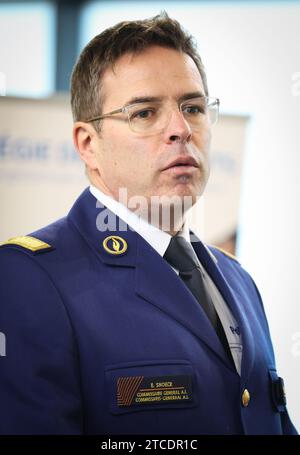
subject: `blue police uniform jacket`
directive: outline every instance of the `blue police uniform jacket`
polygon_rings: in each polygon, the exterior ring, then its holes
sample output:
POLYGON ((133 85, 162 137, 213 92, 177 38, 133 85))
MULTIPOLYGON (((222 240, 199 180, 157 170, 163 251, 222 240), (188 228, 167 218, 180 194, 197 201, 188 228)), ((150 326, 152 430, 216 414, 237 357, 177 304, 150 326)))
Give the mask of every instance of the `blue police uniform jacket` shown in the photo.
POLYGON ((282 382, 277 374, 267 321, 260 296, 252 279, 239 263, 216 249, 211 248, 217 263, 201 241, 193 243, 198 258, 215 283, 238 323, 243 343, 241 377, 236 371, 201 307, 171 267, 143 238, 131 229, 121 230, 118 222, 115 230, 102 232, 97 229, 97 218, 103 209, 97 207, 95 197, 86 188, 66 217, 30 235, 37 240, 37 248, 28 248, 14 242, 3 245, 0 250, 1 279, 0 294, 0 330, 6 337, 6 353, 0 357, 0 434, 287 434, 297 434, 287 412, 282 382))

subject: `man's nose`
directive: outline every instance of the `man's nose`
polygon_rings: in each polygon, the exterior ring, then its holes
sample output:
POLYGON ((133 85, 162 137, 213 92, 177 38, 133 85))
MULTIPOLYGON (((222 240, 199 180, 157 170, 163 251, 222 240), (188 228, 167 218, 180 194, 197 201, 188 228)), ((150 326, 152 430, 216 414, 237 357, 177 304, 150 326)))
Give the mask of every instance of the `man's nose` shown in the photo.
POLYGON ((184 117, 182 113, 178 110, 173 110, 169 118, 168 122, 164 131, 164 138, 167 143, 177 142, 184 143, 190 141, 192 135, 192 131, 190 126, 184 117))

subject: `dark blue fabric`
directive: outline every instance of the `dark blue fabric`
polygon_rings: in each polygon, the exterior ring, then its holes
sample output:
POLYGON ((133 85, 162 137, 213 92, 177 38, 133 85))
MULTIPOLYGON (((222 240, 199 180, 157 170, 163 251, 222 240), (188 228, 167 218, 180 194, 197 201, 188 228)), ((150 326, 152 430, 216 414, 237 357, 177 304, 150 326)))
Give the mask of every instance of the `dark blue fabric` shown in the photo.
POLYGON ((272 388, 276 367, 267 323, 259 294, 251 278, 238 263, 214 249, 217 265, 201 241, 192 244, 201 262, 215 282, 239 324, 244 346, 241 378, 228 359, 216 334, 201 307, 170 266, 148 243, 132 230, 122 231, 118 222, 116 231, 99 232, 99 217, 104 209, 96 207, 96 201, 87 188, 76 202, 67 217, 32 234, 51 245, 53 249, 34 254, 22 247, 7 245, 0 248, 0 331, 5 334, 7 343, 6 357, 0 357, 0 434, 257 434, 294 434, 295 430, 289 419, 286 408, 274 403, 272 388), (190 401, 168 401, 138 406, 119 407, 117 399, 117 382, 119 378, 148 377, 173 377, 192 377, 191 397, 190 401), (111 234, 119 236, 126 240, 129 249, 122 255, 109 254, 103 247, 103 240, 111 234), (243 408, 241 398, 244 388, 249 390, 251 396, 249 407, 243 408))
POLYGON ((233 361, 228 342, 221 322, 215 309, 212 299, 204 282, 204 275, 201 269, 194 250, 190 243, 185 240, 185 238, 177 234, 171 238, 170 242, 164 255, 164 259, 166 259, 169 264, 179 271, 179 275, 187 287, 195 297, 198 302, 202 307, 215 330, 229 359, 233 361))

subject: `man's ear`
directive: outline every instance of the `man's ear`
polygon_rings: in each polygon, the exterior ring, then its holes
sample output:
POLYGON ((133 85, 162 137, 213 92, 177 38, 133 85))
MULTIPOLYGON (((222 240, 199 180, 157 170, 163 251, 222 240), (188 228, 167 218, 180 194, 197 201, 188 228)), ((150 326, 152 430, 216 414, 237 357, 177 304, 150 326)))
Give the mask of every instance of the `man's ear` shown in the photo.
POLYGON ((73 141, 81 159, 84 161, 88 169, 94 170, 97 169, 96 150, 96 145, 99 140, 99 136, 94 128, 91 124, 83 122, 75 122, 73 128, 73 141))

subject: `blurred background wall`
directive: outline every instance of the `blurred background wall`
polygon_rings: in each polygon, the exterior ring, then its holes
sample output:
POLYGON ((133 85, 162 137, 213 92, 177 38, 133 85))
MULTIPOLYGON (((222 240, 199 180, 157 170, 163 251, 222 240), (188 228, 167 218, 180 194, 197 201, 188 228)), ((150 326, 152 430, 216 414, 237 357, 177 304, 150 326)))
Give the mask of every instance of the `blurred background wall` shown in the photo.
MULTIPOLYGON (((21 158, 26 155, 23 142, 8 148, 7 136, 16 131, 24 138, 28 132, 33 141, 41 134, 38 124, 31 122, 29 129, 26 105, 28 98, 54 98, 62 113, 55 115, 50 107, 41 110, 42 122, 49 125, 49 142, 71 133, 71 124, 67 106, 68 94, 57 96, 68 91, 71 69, 78 54, 91 37, 118 21, 142 18, 156 14, 163 9, 183 24, 195 37, 207 71, 210 95, 220 97, 222 117, 247 119, 247 127, 240 151, 243 158, 238 177, 240 192, 231 196, 240 202, 235 206, 237 231, 230 234, 237 241, 236 253, 243 266, 252 274, 262 294, 277 356, 278 371, 285 379, 291 417, 300 431, 300 401, 298 387, 300 376, 300 281, 297 276, 300 269, 300 218, 299 214, 300 174, 300 1, 195 1, 191 2, 159 1, 140 2, 120 1, 74 2, 54 1, 11 2, 0 1, 0 210, 3 237, 9 231, 13 236, 20 228, 20 219, 26 219, 25 225, 29 227, 43 220, 44 211, 51 219, 52 213, 47 207, 54 207, 53 216, 62 216, 73 199, 74 183, 86 186, 83 172, 70 145, 63 146, 56 152, 65 158, 60 164, 59 181, 64 187, 65 199, 62 205, 57 187, 48 193, 45 202, 46 211, 38 208, 33 216, 28 208, 35 197, 21 181, 25 174, 30 183, 30 161, 21 158), (61 114, 70 130, 61 130, 61 114), (12 104, 17 108, 17 114, 11 114, 12 104)), ((213 212, 226 220, 227 213, 221 198, 213 212)), ((225 134, 219 128, 218 143, 223 151, 227 149, 225 134)), ((235 144, 236 133, 232 129, 230 144, 235 144)), ((48 174, 43 164, 40 170, 43 179, 48 174)), ((220 159, 215 161, 215 170, 220 164, 220 159)), ((227 239, 215 238, 219 244, 227 239)), ((57 172, 50 166, 47 171, 57 172)))

